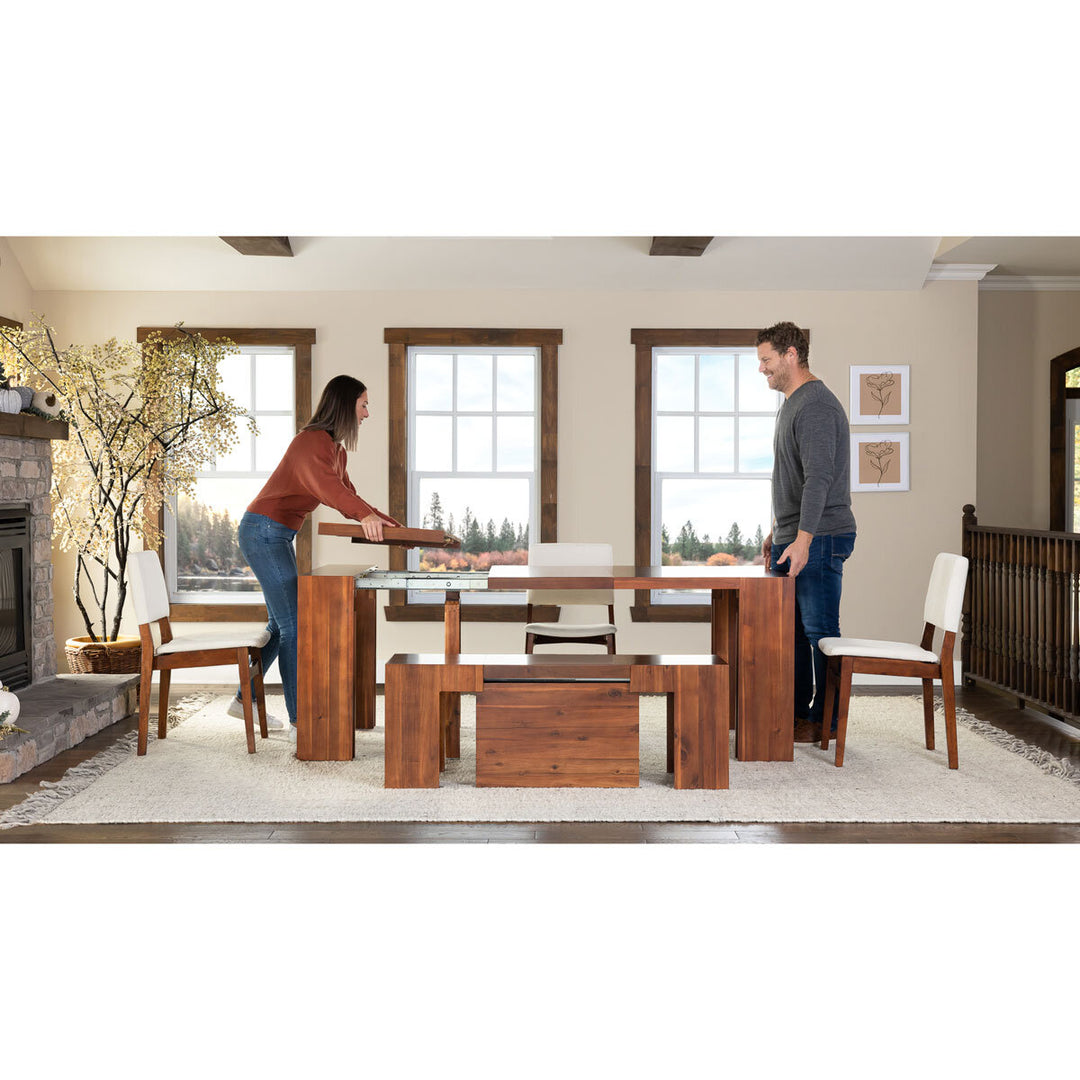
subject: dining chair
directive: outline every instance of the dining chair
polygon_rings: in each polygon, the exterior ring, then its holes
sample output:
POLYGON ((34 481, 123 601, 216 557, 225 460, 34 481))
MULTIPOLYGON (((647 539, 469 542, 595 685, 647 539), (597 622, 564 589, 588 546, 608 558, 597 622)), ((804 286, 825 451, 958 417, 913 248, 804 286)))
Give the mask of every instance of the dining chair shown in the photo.
POLYGON ((841 637, 822 638, 818 646, 828 659, 821 748, 828 750, 833 703, 838 692, 839 700, 835 766, 842 767, 845 747, 847 719, 853 673, 866 673, 921 677, 926 749, 934 750, 933 679, 941 680, 949 769, 958 769, 953 662, 953 649, 960 622, 969 564, 966 557, 940 552, 934 561, 924 607, 924 631, 920 644, 841 637), (944 632, 939 652, 932 651, 936 628, 944 632))
POLYGON ((247 631, 243 630, 203 631, 178 636, 173 634, 169 621, 170 605, 164 576, 157 552, 143 551, 130 554, 128 561, 129 578, 142 644, 139 723, 137 755, 145 755, 147 749, 150 699, 153 671, 159 671, 158 739, 165 739, 167 732, 167 712, 171 671, 175 669, 230 664, 237 664, 242 697, 248 752, 255 753, 252 693, 253 681, 262 739, 268 737, 261 657, 261 649, 269 639, 269 630, 247 631))
MULTIPOLYGON (((528 590, 527 596, 525 653, 533 653, 535 645, 580 643, 605 645, 609 654, 615 654, 614 589, 572 590, 528 590), (549 623, 532 621, 533 606, 540 604, 556 604, 562 607, 607 605, 608 623, 574 623, 560 621, 549 623)), ((594 567, 610 573, 613 562, 612 545, 596 543, 538 543, 529 545, 529 565, 547 567, 594 567)))

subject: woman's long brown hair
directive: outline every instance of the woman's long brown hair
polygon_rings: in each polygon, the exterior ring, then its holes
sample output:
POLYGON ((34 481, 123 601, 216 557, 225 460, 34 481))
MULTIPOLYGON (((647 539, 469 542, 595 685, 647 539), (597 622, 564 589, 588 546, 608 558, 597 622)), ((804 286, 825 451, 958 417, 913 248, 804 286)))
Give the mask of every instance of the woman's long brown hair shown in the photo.
POLYGON ((331 379, 323 390, 314 413, 304 429, 326 430, 336 442, 341 442, 348 451, 356 450, 359 423, 356 416, 356 402, 367 389, 364 383, 352 376, 338 375, 331 379))

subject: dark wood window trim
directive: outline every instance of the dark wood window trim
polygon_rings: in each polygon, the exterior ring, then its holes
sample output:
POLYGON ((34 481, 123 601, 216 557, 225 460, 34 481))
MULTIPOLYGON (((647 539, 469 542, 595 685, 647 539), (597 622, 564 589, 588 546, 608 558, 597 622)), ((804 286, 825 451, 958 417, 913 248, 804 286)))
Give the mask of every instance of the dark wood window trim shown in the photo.
MULTIPOLYGON (((386 328, 383 339, 389 348, 389 513, 404 522, 407 514, 407 437, 408 419, 406 354, 409 345, 431 346, 486 347, 511 346, 540 348, 540 423, 541 427, 539 483, 540 543, 557 541, 558 375, 558 350, 563 334, 561 329, 456 328, 386 328)), ((385 610, 388 621, 442 621, 442 606, 409 604, 404 590, 391 590, 385 610)), ((525 605, 461 604, 462 621, 524 622, 525 605)), ((389 548, 390 570, 406 569, 406 549, 389 548)), ((556 606, 534 607, 534 618, 546 621, 558 617, 556 606)))
MULTIPOLYGON (((297 432, 309 421, 312 410, 311 350, 317 338, 315 329, 257 328, 207 328, 185 327, 189 332, 200 333, 210 342, 224 337, 241 346, 292 346, 294 350, 294 372, 296 423, 297 432)), ((267 617, 265 603, 240 603, 236 604, 172 604, 170 615, 172 622, 264 622, 267 617)), ((296 540, 298 569, 301 574, 310 573, 312 560, 312 530, 310 516, 300 530, 296 540)), ((155 330, 166 335, 176 335, 179 331, 171 327, 140 327, 137 331, 137 341, 142 342, 155 330)), ((164 512, 162 508, 158 524, 164 527, 164 512)), ((164 552, 162 548, 158 553, 164 567, 164 552)))
POLYGON ((1068 397, 1075 396, 1066 385, 1067 372, 1080 366, 1080 346, 1051 359, 1050 400, 1050 452, 1049 473, 1050 531, 1071 531, 1072 519, 1066 512, 1066 496, 1068 469, 1068 449, 1066 403, 1068 397))
MULTIPOLYGON (((755 347, 758 329, 631 329, 631 342, 635 347, 635 534, 634 543, 635 563, 643 567, 651 562, 652 513, 653 407, 652 390, 653 379, 652 350, 656 347, 718 348, 723 347, 755 347)), ((651 603, 649 590, 635 590, 635 601, 630 610, 633 622, 710 622, 711 612, 709 605, 658 605, 651 603)))

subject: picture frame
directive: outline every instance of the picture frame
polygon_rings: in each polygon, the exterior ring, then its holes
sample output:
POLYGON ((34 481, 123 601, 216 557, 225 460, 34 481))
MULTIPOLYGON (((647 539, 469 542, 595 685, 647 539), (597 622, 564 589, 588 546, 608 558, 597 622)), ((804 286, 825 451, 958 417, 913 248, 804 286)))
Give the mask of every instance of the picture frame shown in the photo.
POLYGON ((875 432, 851 433, 851 450, 850 471, 852 492, 893 492, 910 490, 910 434, 906 432, 875 432))
POLYGON ((880 424, 909 424, 910 382, 910 365, 892 365, 854 366, 850 367, 850 393, 849 402, 850 424, 855 425, 880 424))

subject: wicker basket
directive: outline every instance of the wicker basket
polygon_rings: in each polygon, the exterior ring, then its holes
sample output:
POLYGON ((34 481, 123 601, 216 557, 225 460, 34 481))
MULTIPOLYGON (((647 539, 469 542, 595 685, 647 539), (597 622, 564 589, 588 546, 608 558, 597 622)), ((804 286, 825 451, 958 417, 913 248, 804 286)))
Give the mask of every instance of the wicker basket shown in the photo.
POLYGON ((78 674, 131 674, 140 672, 141 656, 141 638, 132 636, 121 636, 111 641, 93 641, 87 636, 69 638, 65 644, 65 651, 71 672, 78 674))

